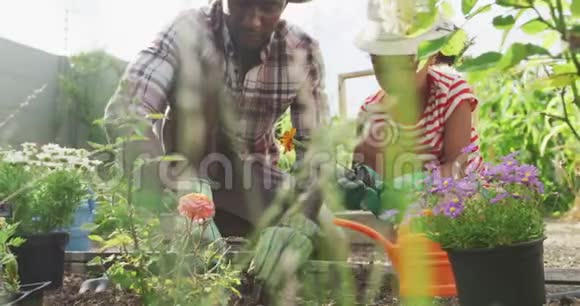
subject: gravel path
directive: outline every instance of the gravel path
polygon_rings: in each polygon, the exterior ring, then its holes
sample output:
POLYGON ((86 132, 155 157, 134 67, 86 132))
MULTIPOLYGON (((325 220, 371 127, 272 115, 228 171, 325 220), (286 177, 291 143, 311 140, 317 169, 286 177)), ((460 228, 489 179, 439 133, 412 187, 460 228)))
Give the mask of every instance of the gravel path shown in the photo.
POLYGON ((544 244, 544 254, 545 266, 548 268, 580 268, 580 222, 565 222, 558 220, 547 220, 547 238, 544 244))

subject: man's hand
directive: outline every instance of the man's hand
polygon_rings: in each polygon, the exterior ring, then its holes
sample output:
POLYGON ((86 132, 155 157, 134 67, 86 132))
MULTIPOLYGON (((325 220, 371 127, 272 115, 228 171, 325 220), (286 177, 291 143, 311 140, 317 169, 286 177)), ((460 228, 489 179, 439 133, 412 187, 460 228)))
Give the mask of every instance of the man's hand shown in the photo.
POLYGON ((313 251, 313 239, 319 232, 319 226, 311 220, 307 218, 301 213, 298 213, 284 220, 280 225, 266 228, 262 233, 258 241, 255 251, 255 255, 250 265, 249 273, 255 276, 257 280, 261 281, 271 291, 280 289, 288 279, 292 277, 295 273, 310 256, 313 251))

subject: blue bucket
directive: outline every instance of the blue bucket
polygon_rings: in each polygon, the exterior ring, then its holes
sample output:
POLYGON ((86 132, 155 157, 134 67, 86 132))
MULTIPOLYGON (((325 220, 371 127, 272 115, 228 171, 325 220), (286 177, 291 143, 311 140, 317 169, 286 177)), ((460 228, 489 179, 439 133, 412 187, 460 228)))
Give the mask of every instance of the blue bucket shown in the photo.
POLYGON ((83 201, 76 211, 75 215, 74 222, 69 231, 70 235, 70 239, 67 248, 66 246, 66 251, 88 251, 91 249, 91 245, 90 241, 88 237, 90 233, 82 228, 82 226, 89 223, 93 223, 94 219, 94 212, 96 204, 92 196, 85 201, 83 201))

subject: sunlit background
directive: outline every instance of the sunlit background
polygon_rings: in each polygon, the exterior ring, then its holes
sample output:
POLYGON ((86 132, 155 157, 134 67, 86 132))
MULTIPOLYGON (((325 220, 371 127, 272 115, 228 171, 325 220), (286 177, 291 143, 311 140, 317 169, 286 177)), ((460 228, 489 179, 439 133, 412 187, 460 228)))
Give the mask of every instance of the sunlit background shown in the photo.
MULTIPOLYGON (((114 0, 20 0, 18 1, 3 1, 0 5, 0 37, 58 55, 72 55, 82 51, 102 49, 126 61, 130 61, 139 50, 147 45, 158 31, 181 11, 207 4, 208 0, 166 0, 162 1, 114 0)), ((306 4, 290 4, 285 13, 285 18, 301 27, 320 41, 326 65, 327 92, 330 98, 331 110, 333 114, 338 113, 337 74, 367 69, 371 67, 368 56, 355 48, 352 43, 353 38, 365 22, 366 8, 366 0, 314 0, 306 4)), ((468 53, 475 55, 487 51, 500 49, 501 33, 492 27, 491 20, 498 11, 490 11, 471 20, 464 26, 470 36, 475 37, 477 42, 468 53)), ((377 88, 371 77, 347 81, 348 113, 350 117, 356 114, 358 107, 366 96, 371 95, 377 88)), ((459 12, 461 0, 450 0, 453 7, 459 12)), ((521 41, 524 34, 514 31, 511 38, 521 41)), ((462 16, 453 20, 459 25, 465 24, 462 16)), ((480 1, 480 6, 492 1, 480 1)))

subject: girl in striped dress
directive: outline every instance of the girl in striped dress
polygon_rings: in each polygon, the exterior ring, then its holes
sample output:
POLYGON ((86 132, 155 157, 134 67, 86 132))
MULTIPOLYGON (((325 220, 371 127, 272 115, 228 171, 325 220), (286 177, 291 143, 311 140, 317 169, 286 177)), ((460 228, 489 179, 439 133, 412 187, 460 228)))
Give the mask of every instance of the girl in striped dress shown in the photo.
MULTIPOLYGON (((368 98, 360 108, 359 119, 360 142, 356 148, 354 158, 355 162, 365 164, 381 174, 385 168, 383 164, 383 154, 395 143, 413 156, 413 160, 420 162, 422 170, 427 163, 439 167, 442 176, 457 176, 473 171, 479 171, 483 166, 483 160, 479 154, 478 137, 472 121, 472 114, 476 109, 478 101, 470 85, 460 75, 444 65, 455 60, 440 53, 431 56, 421 68, 416 57, 418 46, 422 41, 434 39, 447 34, 453 29, 453 25, 444 20, 440 20, 431 31, 421 36, 413 38, 402 37, 386 32, 384 26, 363 32, 356 40, 356 46, 370 54, 376 78, 381 88, 378 92, 368 98), (409 100, 415 99, 417 114, 409 114, 409 100)), ((406 158, 400 158, 400 162, 395 161, 390 167, 395 177, 406 172, 398 168, 404 167, 406 158)), ((370 27, 375 26, 377 22, 370 21, 370 27)))

